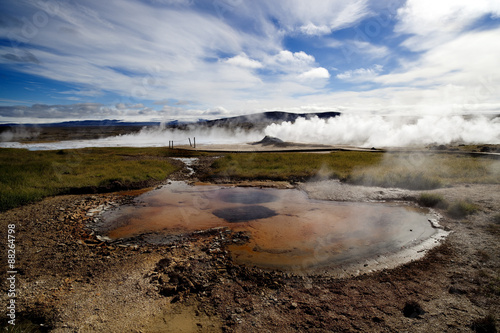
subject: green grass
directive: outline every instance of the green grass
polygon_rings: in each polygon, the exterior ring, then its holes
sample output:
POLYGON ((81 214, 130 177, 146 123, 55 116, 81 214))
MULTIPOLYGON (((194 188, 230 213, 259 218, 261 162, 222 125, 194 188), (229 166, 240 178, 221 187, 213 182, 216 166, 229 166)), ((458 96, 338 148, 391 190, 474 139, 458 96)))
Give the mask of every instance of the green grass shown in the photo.
POLYGON ((231 179, 250 179, 257 180, 262 179, 285 180, 305 180, 317 178, 331 178, 340 179, 355 184, 388 187, 395 187, 419 190, 435 189, 443 186, 461 183, 500 183, 500 161, 481 157, 471 157, 467 155, 399 153, 341 151, 327 154, 315 154, 303 153, 229 154, 215 162, 212 166, 213 176, 231 179))
MULTIPOLYGON (((213 163, 206 178, 229 179, 304 181, 314 179, 339 179, 350 183, 357 184, 425 190, 458 183, 500 183, 500 161, 482 157, 471 157, 467 155, 441 154, 395 153, 341 151, 325 154, 297 153, 253 153, 227 154, 213 163)), ((187 157, 205 155, 193 151, 173 150, 162 148, 86 148, 88 149, 52 151, 30 151, 19 149, 0 149, 0 211, 43 199, 48 196, 67 193, 75 189, 108 186, 113 183, 130 184, 143 182, 149 180, 162 180, 177 169, 167 161, 165 157, 187 157)))
POLYGON ((164 158, 171 156, 191 156, 196 153, 158 148, 90 148, 88 149, 52 151, 31 151, 20 149, 0 149, 0 212, 5 210, 42 199, 48 196, 67 193, 73 189, 95 187, 104 187, 116 181, 126 185, 151 180, 162 180, 177 169, 164 158))
POLYGON ((478 206, 470 202, 466 201, 458 201, 449 206, 447 210, 448 215, 452 217, 457 219, 461 219, 478 211, 479 210, 478 206))
POLYGON ((417 190, 427 190, 460 183, 500 183, 500 161, 489 158, 479 157, 474 157, 464 154, 434 154, 412 153, 387 153, 384 157, 382 163, 372 167, 361 170, 353 174, 353 182, 359 184, 387 187, 396 187, 417 190))
POLYGON ((428 207, 446 208, 448 205, 442 195, 433 193, 422 193, 417 199, 417 201, 421 206, 428 207))
POLYGON ((347 179, 352 173, 355 168, 371 166, 380 163, 382 157, 382 153, 344 152, 338 152, 329 154, 291 153, 258 153, 228 154, 224 157, 216 160, 212 166, 213 176, 219 177, 252 179, 257 180, 261 179, 284 180, 306 180, 314 177, 329 178, 347 179))

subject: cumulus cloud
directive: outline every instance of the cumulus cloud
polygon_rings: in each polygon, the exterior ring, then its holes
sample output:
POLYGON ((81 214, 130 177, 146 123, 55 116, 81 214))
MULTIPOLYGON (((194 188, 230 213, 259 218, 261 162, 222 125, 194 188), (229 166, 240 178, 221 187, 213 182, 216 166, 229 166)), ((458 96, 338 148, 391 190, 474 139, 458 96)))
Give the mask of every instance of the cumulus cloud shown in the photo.
POLYGON ((296 72, 296 73, 305 71, 311 69, 315 62, 314 56, 308 54, 302 51, 296 52, 291 52, 287 50, 281 50, 280 52, 274 55, 270 56, 265 59, 266 68, 276 71, 280 72, 291 73, 296 72))
POLYGON ((330 76, 328 70, 322 67, 317 67, 319 68, 314 68, 299 75, 299 78, 304 79, 328 79, 330 76))
POLYGON ((252 59, 251 59, 244 53, 243 53, 228 59, 227 58, 226 62, 233 65, 249 68, 253 69, 262 68, 263 66, 259 61, 252 59))

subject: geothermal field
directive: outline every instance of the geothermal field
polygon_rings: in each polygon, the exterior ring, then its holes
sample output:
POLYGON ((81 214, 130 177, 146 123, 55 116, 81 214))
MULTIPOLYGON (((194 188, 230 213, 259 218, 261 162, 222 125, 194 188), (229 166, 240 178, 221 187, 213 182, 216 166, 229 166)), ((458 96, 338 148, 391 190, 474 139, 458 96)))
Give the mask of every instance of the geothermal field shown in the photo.
POLYGON ((2 191, 0 220, 3 230, 14 230, 16 260, 10 271, 15 278, 17 327, 30 332, 288 332, 303 331, 426 332, 465 331, 494 328, 500 302, 500 247, 500 166, 499 123, 497 117, 402 118, 398 117, 364 119, 353 117, 297 117, 293 120, 266 119, 270 115, 260 114, 261 122, 236 119, 184 125, 112 126, 28 126, 3 128, 1 147, 2 191), (371 128, 362 121, 378 124, 371 128))

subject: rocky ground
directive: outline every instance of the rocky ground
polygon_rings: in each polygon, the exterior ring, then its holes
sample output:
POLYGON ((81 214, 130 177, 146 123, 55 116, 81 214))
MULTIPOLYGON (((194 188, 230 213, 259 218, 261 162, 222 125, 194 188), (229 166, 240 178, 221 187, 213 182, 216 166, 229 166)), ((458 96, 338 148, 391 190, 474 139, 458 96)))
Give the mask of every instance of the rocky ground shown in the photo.
MULTIPOLYGON (((430 251, 424 258, 393 269, 342 279, 320 276, 300 276, 233 265, 226 249, 227 244, 245 241, 246 235, 236 234, 224 228, 191 234, 172 240, 166 245, 147 244, 140 238, 126 242, 108 243, 87 228, 94 222, 99 207, 118 205, 131 199, 138 192, 60 196, 0 214, 1 238, 7 239, 7 224, 16 224, 16 326, 24 331, 85 332, 407 332, 496 332, 500 310, 500 248, 498 244, 500 232, 500 185, 464 185, 434 190, 450 202, 467 199, 478 205, 479 211, 462 219, 443 218, 440 223, 452 232, 442 244, 430 251)), ((312 198, 332 200, 414 200, 420 192, 387 189, 354 187, 330 181, 300 185, 312 198)), ((4 305, 9 301, 7 284, 3 284, 0 299, 4 305)), ((211 162, 207 158, 193 168, 199 173, 211 162)), ((186 179, 188 171, 184 170, 171 177, 175 179, 186 179)), ((1 248, 2 253, 7 253, 5 240, 1 248)))

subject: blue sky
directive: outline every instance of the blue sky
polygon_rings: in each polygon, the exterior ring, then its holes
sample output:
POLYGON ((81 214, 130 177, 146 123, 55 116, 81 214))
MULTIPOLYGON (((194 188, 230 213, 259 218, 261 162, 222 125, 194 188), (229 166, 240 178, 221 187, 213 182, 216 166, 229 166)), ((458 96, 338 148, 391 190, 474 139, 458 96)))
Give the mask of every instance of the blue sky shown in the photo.
POLYGON ((0 5, 0 122, 49 122, 91 119, 153 120, 158 121, 207 119, 274 110, 298 112, 340 111, 345 113, 398 114, 448 114, 498 113, 500 109, 500 2, 496 0, 410 0, 402 1, 274 0, 107 0, 68 1, 50 0, 3 0, 0 5))

